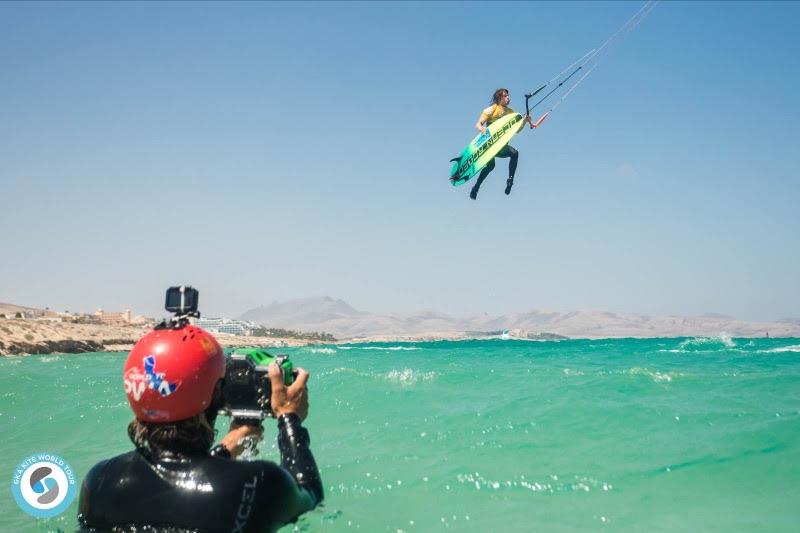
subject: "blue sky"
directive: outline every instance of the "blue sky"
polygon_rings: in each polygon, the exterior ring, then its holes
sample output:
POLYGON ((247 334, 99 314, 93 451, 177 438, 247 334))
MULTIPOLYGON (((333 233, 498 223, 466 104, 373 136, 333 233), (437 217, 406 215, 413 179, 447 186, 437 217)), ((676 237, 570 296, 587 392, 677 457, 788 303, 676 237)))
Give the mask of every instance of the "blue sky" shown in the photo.
POLYGON ((209 315, 232 315, 275 300, 330 294, 368 312, 434 310, 452 313, 595 309, 646 314, 723 313, 746 319, 800 318, 800 164, 797 53, 800 3, 662 3, 632 32, 614 45, 598 67, 537 131, 524 131, 512 143, 521 153, 513 195, 503 195, 507 162, 500 160, 475 203, 468 198, 469 186, 454 188, 448 183, 449 162, 474 135, 473 125, 496 87, 510 88, 513 107, 524 107, 523 95, 610 36, 642 3, 130 3, 0 3, 0 225, 0 301, 61 310, 122 309, 159 316, 165 287, 183 281, 201 289, 201 308, 209 315))

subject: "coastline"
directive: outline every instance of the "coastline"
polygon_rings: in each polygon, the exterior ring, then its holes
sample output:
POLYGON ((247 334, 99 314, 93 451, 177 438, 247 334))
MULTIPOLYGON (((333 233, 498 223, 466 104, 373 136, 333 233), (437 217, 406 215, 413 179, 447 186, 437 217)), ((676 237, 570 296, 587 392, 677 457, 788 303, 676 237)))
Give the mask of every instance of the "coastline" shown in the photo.
MULTIPOLYGON (((71 354, 93 352, 125 352, 130 350, 138 339, 150 330, 151 326, 142 325, 116 326, 88 324, 60 323, 21 319, 6 319, 0 321, 0 356, 8 356, 42 354, 71 354)), ((497 339, 501 336, 479 332, 439 331, 412 335, 407 334, 360 336, 327 341, 286 337, 270 337, 240 336, 220 333, 214 335, 223 348, 233 348, 245 346, 257 346, 265 348, 381 342, 410 342, 461 341, 481 339, 497 339)), ((531 335, 526 332, 511 330, 506 339, 536 342, 551 340, 623 338, 667 338, 709 336, 716 335, 698 335, 689 333, 669 335, 583 335, 567 336, 548 334, 531 335)), ((753 335, 733 335, 729 337, 757 337, 753 335)), ((774 338, 795 337, 790 335, 775 335, 774 338)))
MULTIPOLYGON (((0 356, 32 355, 37 354, 71 354, 93 352, 129 351, 140 337, 152 329, 152 326, 113 326, 94 324, 59 323, 22 319, 0 319, 0 356)), ((328 344, 328 342, 291 338, 240 336, 224 334, 214 334, 222 348, 249 346, 275 347, 300 346, 312 344, 328 344)))

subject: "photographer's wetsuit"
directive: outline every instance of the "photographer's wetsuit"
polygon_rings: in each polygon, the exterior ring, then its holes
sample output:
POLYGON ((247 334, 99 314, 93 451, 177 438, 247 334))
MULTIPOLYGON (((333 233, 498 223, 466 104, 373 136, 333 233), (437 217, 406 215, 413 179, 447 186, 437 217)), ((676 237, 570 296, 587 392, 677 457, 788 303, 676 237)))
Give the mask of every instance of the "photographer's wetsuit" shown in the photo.
POLYGON ((320 503, 323 498, 321 479, 309 447, 310 439, 298 416, 291 414, 278 417, 278 438, 282 467, 267 461, 233 461, 220 455, 189 457, 167 452, 155 455, 145 450, 138 449, 102 462, 93 467, 85 478, 81 491, 78 518, 81 525, 88 530, 115 531, 159 530, 164 531, 253 532, 274 531, 320 503))

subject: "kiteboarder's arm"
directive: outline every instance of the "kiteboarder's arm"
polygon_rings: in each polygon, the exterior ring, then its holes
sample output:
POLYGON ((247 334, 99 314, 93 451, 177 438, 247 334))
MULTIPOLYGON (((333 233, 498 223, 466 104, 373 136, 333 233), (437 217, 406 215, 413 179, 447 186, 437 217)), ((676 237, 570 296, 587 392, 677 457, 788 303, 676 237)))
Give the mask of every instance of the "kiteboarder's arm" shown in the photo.
POLYGON ((486 121, 485 114, 481 114, 481 115, 478 121, 475 125, 475 128, 482 134, 484 134, 487 128, 483 125, 486 121))
POLYGON ((475 125, 475 128, 483 134, 485 134, 486 130, 486 126, 484 124, 488 123, 491 114, 493 110, 493 106, 491 106, 483 110, 480 116, 478 121, 475 125))

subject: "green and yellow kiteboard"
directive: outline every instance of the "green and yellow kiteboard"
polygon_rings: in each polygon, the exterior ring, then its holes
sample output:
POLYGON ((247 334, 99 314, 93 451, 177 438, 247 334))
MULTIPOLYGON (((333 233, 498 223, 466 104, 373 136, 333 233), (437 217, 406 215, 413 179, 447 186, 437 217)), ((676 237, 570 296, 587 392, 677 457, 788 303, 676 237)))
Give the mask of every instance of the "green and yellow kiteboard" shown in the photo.
POLYGON ((496 120, 486 128, 486 132, 475 137, 464 150, 460 156, 451 160, 453 164, 450 173, 450 179, 453 185, 457 186, 466 182, 481 171, 497 154, 500 150, 508 144, 512 137, 521 130, 525 122, 523 116, 518 113, 510 113, 496 120))

